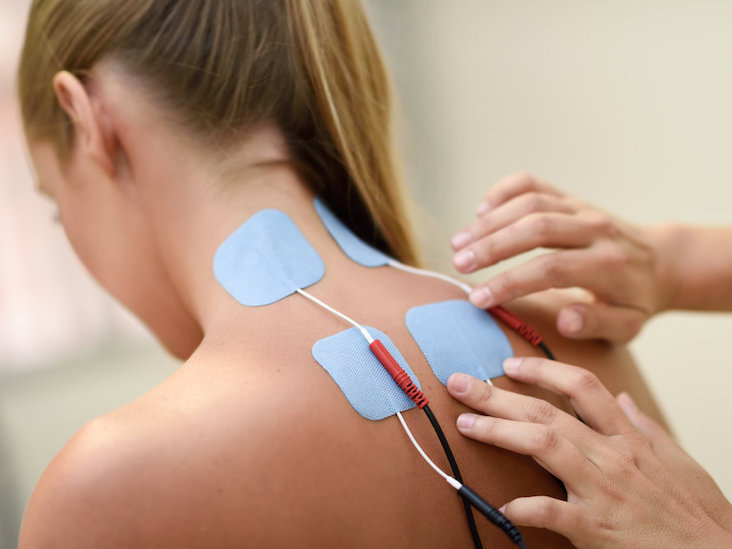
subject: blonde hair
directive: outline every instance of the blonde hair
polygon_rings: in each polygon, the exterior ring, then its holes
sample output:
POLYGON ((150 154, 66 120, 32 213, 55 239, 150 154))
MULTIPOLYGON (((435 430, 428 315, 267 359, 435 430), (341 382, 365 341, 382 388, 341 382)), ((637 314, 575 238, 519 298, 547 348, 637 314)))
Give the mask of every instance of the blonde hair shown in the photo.
POLYGON ((261 122, 274 122, 284 134, 297 168, 316 194, 320 195, 351 229, 369 243, 407 263, 417 264, 417 252, 406 217, 402 182, 397 163, 392 132, 392 99, 388 74, 359 0, 35 0, 32 5, 19 70, 18 90, 27 140, 52 142, 63 160, 67 157, 73 142, 72 125, 55 97, 51 80, 58 70, 66 70, 85 80, 96 62, 108 57, 121 63, 196 136, 222 143, 231 142, 243 129, 261 122))

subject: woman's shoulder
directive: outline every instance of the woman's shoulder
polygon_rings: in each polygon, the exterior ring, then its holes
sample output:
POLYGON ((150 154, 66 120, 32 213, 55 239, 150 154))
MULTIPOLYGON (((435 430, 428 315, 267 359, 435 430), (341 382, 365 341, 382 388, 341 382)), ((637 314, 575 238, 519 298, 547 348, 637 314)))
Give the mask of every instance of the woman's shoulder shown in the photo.
POLYGON ((131 480, 125 476, 126 459, 138 452, 137 443, 130 446, 121 445, 118 429, 104 416, 87 423, 65 446, 47 467, 35 488, 25 512, 21 531, 19 547, 92 547, 99 544, 103 534, 108 540, 120 538, 125 520, 109 521, 105 515, 109 510, 119 506, 117 518, 123 518, 123 507, 118 504, 120 497, 124 499, 125 489, 131 480))
MULTIPOLYGON (((236 384, 236 398, 220 383, 213 384, 179 373, 146 395, 110 413, 92 420, 82 427, 47 467, 35 489, 25 513, 20 540, 20 548, 46 547, 155 546, 226 546, 231 544, 214 542, 221 534, 220 521, 213 510, 236 507, 244 495, 257 493, 251 489, 229 490, 257 467, 260 471, 277 458, 269 454, 272 445, 267 443, 275 426, 267 423, 267 409, 273 399, 263 397, 255 379, 236 384)), ((281 422, 286 409, 281 409, 276 419, 281 422)))

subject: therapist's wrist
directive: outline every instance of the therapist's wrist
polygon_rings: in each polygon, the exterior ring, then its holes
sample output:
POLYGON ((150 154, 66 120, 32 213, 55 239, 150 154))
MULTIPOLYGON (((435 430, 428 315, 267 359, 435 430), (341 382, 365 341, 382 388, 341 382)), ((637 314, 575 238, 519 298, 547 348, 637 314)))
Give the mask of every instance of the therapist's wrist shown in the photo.
POLYGON ((683 249, 688 239, 687 230, 682 224, 664 224, 643 229, 646 235, 647 241, 653 251, 654 264, 653 271, 655 286, 655 296, 652 314, 656 314, 673 309, 684 308, 678 297, 685 293, 684 282, 684 265, 682 259, 684 255, 683 249))

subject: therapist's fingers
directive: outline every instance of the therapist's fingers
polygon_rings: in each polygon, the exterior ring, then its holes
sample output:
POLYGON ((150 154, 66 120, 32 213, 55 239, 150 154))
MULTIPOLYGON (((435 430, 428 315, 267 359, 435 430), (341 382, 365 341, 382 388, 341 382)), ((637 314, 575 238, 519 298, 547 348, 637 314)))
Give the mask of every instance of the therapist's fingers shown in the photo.
POLYGON ((596 288, 610 283, 608 269, 590 253, 583 249, 569 249, 548 253, 531 259, 525 263, 502 272, 486 282, 475 287, 470 295, 470 301, 478 307, 483 308, 505 303, 521 296, 553 288, 586 287, 591 284, 596 288))
POLYGON ((555 213, 532 213, 460 250, 453 258, 454 267, 460 272, 468 273, 539 247, 552 248, 564 248, 587 247, 594 241, 595 237, 592 231, 590 222, 580 216, 573 216, 555 213))
POLYGON ((620 220, 525 173, 508 176, 492 188, 479 208, 480 215, 450 241, 454 250, 453 265, 461 273, 470 273, 531 251, 549 247, 556 250, 538 257, 533 256, 480 284, 471 294, 471 302, 482 308, 501 305, 520 297, 545 290, 575 287, 585 290, 594 303, 609 306, 593 308, 567 310, 557 324, 560 332, 575 339, 599 338, 617 342, 626 342, 633 338, 651 315, 665 307, 668 300, 665 285, 660 283, 659 254, 651 231, 620 220))
POLYGON ((517 381, 537 385, 569 398, 580 417, 597 432, 607 435, 623 434, 636 431, 635 429, 613 396, 600 381, 594 373, 579 367, 535 357, 510 358, 503 363, 506 375, 517 381))
POLYGON ((563 432, 575 444, 579 441, 593 434, 591 430, 580 422, 576 418, 557 408, 545 400, 498 388, 466 374, 460 373, 455 373, 448 379, 447 386, 448 392, 455 398, 467 406, 477 411, 494 417, 549 426, 563 432))
POLYGON ((576 212, 576 208, 571 205, 562 197, 551 194, 532 192, 519 195, 498 206, 486 214, 480 216, 473 222, 456 234, 451 241, 452 248, 456 251, 494 232, 515 222, 523 217, 533 213, 558 213, 571 214, 576 212))
POLYGON ((462 434, 478 441, 487 443, 524 455, 532 456, 542 467, 563 481, 569 490, 582 494, 584 487, 591 486, 598 482, 599 471, 571 441, 561 434, 561 429, 555 429, 551 426, 469 414, 463 414, 458 418, 457 427, 462 434))
POLYGON ((576 540, 578 531, 584 532, 600 526, 589 525, 589 514, 577 505, 565 501, 561 501, 547 496, 520 497, 508 503, 501 508, 502 513, 517 526, 531 527, 548 529, 567 537, 574 545, 579 546, 576 540))
POLYGON ((482 203, 478 206, 477 213, 481 215, 495 208, 513 198, 521 194, 528 192, 539 192, 559 196, 563 195, 560 191, 548 184, 535 178, 526 172, 519 172, 510 175, 504 178, 494 185, 486 195, 482 203))
POLYGON ((601 338, 621 343, 625 343, 633 339, 639 332, 649 316, 648 312, 628 306, 614 306, 599 302, 594 304, 578 303, 565 306, 560 311, 557 318, 557 330, 566 337, 576 339, 586 339, 601 338))

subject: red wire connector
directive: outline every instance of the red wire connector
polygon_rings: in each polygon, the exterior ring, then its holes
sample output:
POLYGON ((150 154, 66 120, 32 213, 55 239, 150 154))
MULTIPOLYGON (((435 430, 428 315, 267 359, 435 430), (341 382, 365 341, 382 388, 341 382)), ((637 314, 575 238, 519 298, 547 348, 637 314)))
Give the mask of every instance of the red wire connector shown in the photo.
POLYGON ((420 409, 424 408, 430 402, 418 387, 414 384, 409 376, 393 357, 380 340, 376 339, 368 346, 372 352, 394 380, 400 388, 420 409))
POLYGON ((537 346, 543 341, 543 337, 533 328, 528 325, 516 315, 501 306, 495 306, 487 309, 488 312, 493 314, 513 330, 530 342, 532 345, 537 346))

